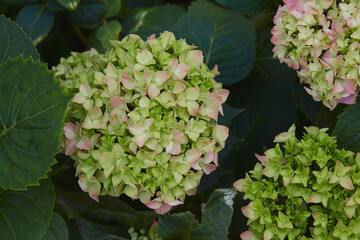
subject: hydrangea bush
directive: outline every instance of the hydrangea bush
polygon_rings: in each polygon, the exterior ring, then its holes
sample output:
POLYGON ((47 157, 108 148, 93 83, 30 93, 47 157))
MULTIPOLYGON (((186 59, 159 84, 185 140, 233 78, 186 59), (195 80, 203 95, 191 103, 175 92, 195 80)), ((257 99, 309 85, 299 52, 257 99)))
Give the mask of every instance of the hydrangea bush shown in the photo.
POLYGON ((360 48, 360 32, 359 28, 360 24, 360 1, 356 0, 344 0, 340 1, 328 0, 284 0, 285 6, 280 6, 274 19, 275 26, 272 30, 273 36, 271 40, 275 46, 273 50, 275 57, 297 71, 300 81, 303 83, 309 84, 310 88, 305 87, 306 91, 317 101, 322 101, 325 105, 331 109, 335 108, 338 103, 354 104, 359 93, 360 80, 359 76, 360 68, 359 64, 360 62, 359 54, 360 48))
POLYGON ((217 124, 218 113, 223 113, 222 105, 227 99, 229 92, 213 79, 219 74, 216 67, 211 71, 204 62, 202 52, 189 45, 182 39, 176 40, 173 33, 164 32, 157 39, 153 34, 145 42, 138 35, 128 35, 120 41, 111 41, 112 47, 103 55, 94 50, 81 53, 72 53, 71 57, 61 59, 61 63, 55 68, 57 77, 68 92, 74 95, 67 111, 65 133, 63 140, 63 152, 74 159, 80 187, 98 202, 98 195, 119 196, 124 193, 133 199, 140 199, 142 203, 162 214, 170 210, 172 206, 182 204, 186 195, 193 195, 203 174, 210 174, 218 165, 217 154, 224 147, 229 128, 217 124))
POLYGON ((360 231, 360 155, 343 149, 338 149, 335 137, 331 137, 326 133, 326 129, 319 129, 315 127, 305 128, 306 132, 300 140, 295 137, 295 126, 293 125, 288 132, 279 134, 275 139, 276 147, 266 151, 264 156, 256 155, 262 164, 257 163, 254 169, 246 174, 245 179, 240 179, 234 183, 235 188, 245 193, 244 198, 251 201, 248 205, 242 208, 242 212, 248 219, 249 230, 241 234, 242 240, 259 239, 321 239, 326 240, 331 239, 352 240, 359 239, 360 231))

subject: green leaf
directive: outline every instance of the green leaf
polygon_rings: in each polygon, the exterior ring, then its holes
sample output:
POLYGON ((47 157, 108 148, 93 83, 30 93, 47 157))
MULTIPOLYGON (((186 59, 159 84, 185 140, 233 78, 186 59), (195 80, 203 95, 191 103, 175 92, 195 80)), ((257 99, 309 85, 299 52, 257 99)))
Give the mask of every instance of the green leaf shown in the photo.
POLYGON ((16 191, 10 190, 6 191, 2 190, 0 192, 0 239, 4 239, 39 240, 44 233, 49 224, 55 199, 53 186, 49 180, 40 180, 40 186, 29 187, 27 191, 16 191))
POLYGON ((155 7, 148 9, 144 9, 134 16, 134 26, 131 32, 137 34, 145 39, 151 35, 154 34, 158 35, 162 32, 166 30, 170 31, 185 12, 185 9, 175 5, 164 5, 155 7))
POLYGON ((57 0, 58 4, 59 3, 64 7, 70 10, 74 11, 78 6, 80 2, 80 0, 57 0))
POLYGON ((1 15, 0 16, 0 36, 2 36, 0 39, 0 64, 5 61, 9 58, 14 58, 21 55, 25 58, 32 56, 35 61, 39 60, 39 56, 33 44, 20 27, 15 23, 1 15))
POLYGON ((111 47, 109 40, 117 40, 122 28, 120 23, 117 20, 113 20, 101 26, 97 29, 95 33, 95 37, 100 41, 102 48, 106 49, 111 47))
POLYGON ((343 148, 356 152, 360 152, 360 134, 359 136, 360 128, 360 101, 357 101, 357 103, 346 107, 343 113, 338 116, 338 121, 334 130, 333 135, 337 137, 338 145, 343 148))
POLYGON ((235 189, 217 189, 210 196, 207 203, 203 209, 203 212, 201 224, 198 223, 193 215, 189 212, 174 214, 167 214, 159 217, 159 225, 158 230, 160 235, 165 239, 187 240, 189 239, 210 240, 227 239, 228 230, 233 212, 233 199, 237 193, 235 189))
POLYGON ((239 1, 229 0, 216 0, 216 2, 224 6, 229 8, 242 14, 253 14, 258 12, 262 10, 265 6, 267 2, 266 0, 243 0, 239 1))
POLYGON ((93 28, 99 25, 101 22, 105 13, 105 0, 82 0, 75 11, 69 12, 69 17, 72 22, 86 28, 93 28))
POLYGON ((296 72, 290 69, 285 65, 280 63, 272 57, 272 47, 269 40, 271 36, 270 29, 259 33, 257 39, 262 40, 258 43, 257 58, 253 69, 247 79, 232 88, 230 92, 228 103, 232 106, 238 108, 246 109, 232 121, 230 128, 233 135, 243 140, 237 149, 235 166, 230 166, 230 170, 237 169, 237 178, 241 177, 246 171, 251 170, 257 161, 254 155, 255 153, 262 154, 264 146, 271 146, 275 136, 281 132, 285 131, 295 122, 296 116, 296 109, 295 100, 293 92, 295 82, 298 81, 296 72))
POLYGON ((105 16, 106 18, 110 18, 116 16, 119 12, 121 8, 121 0, 108 0, 106 3, 106 11, 105 16))
POLYGON ((42 5, 43 4, 27 4, 19 11, 16 21, 23 29, 26 34, 32 39, 35 44, 39 43, 42 40, 47 36, 51 29, 53 25, 54 21, 54 13, 46 9, 46 4, 42 5))
POLYGON ((138 229, 148 228, 156 217, 156 213, 152 210, 146 211, 137 211, 127 204, 118 198, 116 198, 109 196, 101 196, 99 203, 96 202, 89 197, 87 193, 69 192, 60 191, 57 191, 58 199, 62 200, 65 203, 78 213, 78 215, 84 217, 102 224, 121 225, 129 227, 134 227, 138 229))
POLYGON ((296 84, 295 82, 295 91, 296 103, 299 108, 312 123, 316 123, 315 122, 320 112, 321 104, 322 106, 321 102, 314 101, 311 95, 308 94, 305 90, 303 85, 297 82, 296 84))
POLYGON ((188 43, 196 45, 204 52, 205 62, 211 69, 217 63, 221 75, 215 79, 225 84, 230 84, 238 82, 244 79, 251 70, 255 59, 255 38, 254 29, 250 21, 245 17, 232 11, 224 9, 206 1, 196 1, 190 7, 188 12, 184 14, 174 28, 174 32, 177 38, 185 38, 188 43))
POLYGON ((80 232, 80 234, 83 240, 129 240, 130 235, 128 233, 128 227, 124 228, 123 226, 109 226, 96 223, 93 222, 82 218, 76 218, 78 227, 80 232))
POLYGON ((226 103, 222 105, 224 114, 223 117, 221 114, 219 117, 218 124, 224 125, 228 125, 230 124, 232 119, 233 119, 237 116, 246 109, 241 109, 233 108, 227 104, 226 103))
POLYGON ((45 235, 43 236, 42 240, 68 240, 69 236, 68 230, 66 224, 66 223, 64 220, 58 213, 55 212, 54 211, 52 221, 51 219, 50 224, 46 231, 45 235))
POLYGON ((0 90, 1 88, 0 100, 0 186, 4 188, 17 189, 24 189, 30 185, 36 185, 38 180, 46 177, 46 173, 50 171, 50 167, 54 162, 54 155, 58 152, 59 140, 60 136, 63 132, 63 120, 69 97, 63 94, 54 79, 54 75, 52 71, 47 70, 46 65, 35 62, 30 58, 24 60, 20 57, 13 59, 9 59, 0 66, 0 90))

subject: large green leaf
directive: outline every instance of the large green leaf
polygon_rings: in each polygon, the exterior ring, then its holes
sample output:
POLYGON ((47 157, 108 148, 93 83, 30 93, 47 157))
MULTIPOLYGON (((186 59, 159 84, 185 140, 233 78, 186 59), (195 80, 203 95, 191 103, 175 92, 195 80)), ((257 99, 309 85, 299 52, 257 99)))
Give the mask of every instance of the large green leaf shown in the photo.
POLYGON ((138 13, 134 17, 134 23, 133 29, 129 30, 133 33, 135 33, 145 39, 151 35, 154 34, 158 35, 162 32, 166 30, 170 31, 185 12, 185 9, 175 5, 164 5, 146 9, 144 9, 138 13))
POLYGON ((45 235, 43 236, 42 240, 68 240, 69 236, 68 230, 66 224, 66 223, 64 220, 58 213, 55 212, 54 211, 52 221, 51 219, 50 224, 46 231, 45 235))
POLYGON ((99 40, 102 47, 102 48, 106 49, 111 47, 109 40, 117 40, 122 28, 120 23, 116 20, 113 20, 101 26, 97 29, 95 33, 95 37, 99 40))
POLYGON ((119 12, 121 8, 121 0, 107 0, 106 5, 106 11, 105 16, 106 18, 110 18, 116 16, 119 12))
POLYGON ((33 44, 29 38, 25 34, 21 28, 15 23, 1 15, 0 16, 0 37, 1 35, 0 42, 0 64, 5 61, 8 57, 13 58, 17 57, 17 56, 21 55, 25 58, 32 56, 34 60, 38 60, 39 56, 33 44))
POLYGON ((238 147, 238 151, 234 163, 235 166, 229 166, 229 170, 236 168, 237 177, 243 177, 245 172, 253 168, 257 161, 254 156, 255 153, 262 154, 265 146, 272 145, 275 136, 281 132, 285 131, 295 122, 296 116, 296 108, 294 94, 294 85, 297 80, 296 72, 290 69, 285 65, 280 63, 272 57, 270 41, 270 30, 260 32, 257 39, 259 39, 258 45, 257 58, 253 70, 246 80, 230 89, 230 95, 229 104, 237 108, 243 108, 246 110, 233 120, 230 126, 231 131, 234 136, 242 139, 242 143, 238 147))
POLYGON ((54 76, 52 71, 47 70, 46 65, 35 62, 30 58, 24 60, 20 57, 13 59, 9 59, 0 66, 0 90, 1 88, 0 100, 0 186, 4 188, 17 189, 24 189, 29 185, 33 185, 37 184, 38 180, 46 177, 46 172, 50 171, 50 167, 54 162, 54 156, 59 150, 59 138, 63 131, 63 120, 65 111, 69 98, 62 93, 59 86, 54 80, 54 76))
POLYGON ((99 203, 96 202, 89 197, 88 194, 80 192, 65 192, 61 190, 57 192, 58 199, 62 201, 72 208, 79 216, 86 218, 98 223, 103 224, 120 226, 121 225, 129 227, 134 227, 138 229, 145 229, 149 227, 153 221, 156 216, 155 212, 151 210, 147 211, 137 211, 127 204, 120 199, 108 196, 101 197, 99 203))
POLYGON ((26 4, 20 11, 17 16, 16 22, 22 27, 25 32, 34 42, 36 44, 46 37, 50 31, 53 25, 54 21, 54 13, 46 9, 46 4, 26 4))
POLYGON ((255 38, 254 29, 250 21, 245 17, 232 11, 224 9, 206 1, 196 1, 191 6, 186 14, 184 14, 174 28, 175 35, 179 38, 185 38, 188 43, 197 45, 204 53, 206 63, 212 68, 217 63, 221 75, 215 79, 225 84, 231 84, 243 80, 251 70, 255 59, 255 38))
POLYGON ((99 25, 100 24, 105 13, 106 6, 105 5, 105 0, 82 0, 75 11, 69 12, 69 16, 73 23, 77 24, 83 27, 89 28, 93 28, 99 25))
POLYGON ((81 236, 83 240, 129 240, 130 236, 128 232, 128 227, 120 226, 109 226, 96 223, 93 222, 82 218, 76 218, 76 220, 79 230, 81 236))
POLYGON ((233 199, 236 194, 236 189, 218 189, 211 194, 203 210, 201 225, 196 221, 195 216, 188 212, 173 214, 167 214, 159 217, 159 224, 158 231, 162 238, 169 240, 173 239, 180 240, 190 240, 194 239, 203 240, 218 240, 227 239, 228 230, 233 212, 233 199))
POLYGON ((333 135, 337 137, 338 145, 348 150, 356 152, 360 152, 360 100, 356 104, 346 107, 343 113, 339 115, 338 120, 333 135))
POLYGON ((258 12, 262 10, 268 0, 242 0, 238 1, 230 0, 216 0, 216 2, 220 4, 238 12, 242 14, 253 14, 258 12))
POLYGON ((317 101, 314 101, 311 95, 308 94, 305 90, 303 85, 296 81, 295 86, 295 91, 296 103, 299 108, 312 123, 316 123, 315 122, 320 112, 320 110, 322 103, 317 101))
POLYGON ((66 8, 73 11, 74 10, 77 8, 80 2, 80 0, 57 0, 58 4, 59 3, 66 8))
POLYGON ((29 187, 27 191, 0 190, 0 239, 8 240, 12 239, 31 240, 39 240, 44 233, 49 224, 55 199, 53 186, 49 180, 40 180, 40 186, 29 187))

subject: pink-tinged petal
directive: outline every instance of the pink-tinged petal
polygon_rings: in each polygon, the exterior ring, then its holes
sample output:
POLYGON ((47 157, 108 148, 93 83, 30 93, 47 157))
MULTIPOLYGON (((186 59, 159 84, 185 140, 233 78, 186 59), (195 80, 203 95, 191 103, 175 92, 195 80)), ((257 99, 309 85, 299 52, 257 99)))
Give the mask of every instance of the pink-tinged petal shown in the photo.
POLYGON ((355 104, 356 102, 356 95, 354 94, 349 95, 348 97, 344 97, 340 99, 339 103, 350 104, 355 104))
POLYGON ((153 124, 154 120, 155 119, 149 118, 145 120, 144 123, 147 129, 153 124))
POLYGON ((136 86, 136 80, 131 77, 127 76, 122 76, 121 79, 121 81, 124 87, 127 89, 131 90, 135 88, 136 86))
POLYGON ((197 159, 199 160, 194 161, 191 166, 192 168, 199 171, 203 169, 202 168, 200 165, 202 159, 197 159))
POLYGON ((139 195, 139 198, 142 203, 146 205, 147 204, 150 202, 151 195, 152 194, 146 191, 142 191, 139 195))
POLYGON ((339 81, 341 80, 336 80, 334 86, 332 93, 335 94, 340 93, 344 91, 344 88, 341 82, 339 81))
POLYGON ((99 202, 99 198, 98 198, 101 188, 101 186, 99 182, 93 182, 95 183, 90 183, 89 187, 88 191, 89 189, 89 196, 94 200, 98 202, 99 202))
POLYGON ((191 68, 191 66, 189 65, 184 64, 180 63, 176 68, 174 72, 174 76, 176 80, 180 80, 184 79, 187 74, 191 68))
POLYGON ((215 76, 219 76, 220 74, 220 72, 218 70, 218 65, 215 65, 213 69, 211 71, 214 75, 215 76))
POLYGON ((238 191, 243 192, 244 192, 245 180, 246 179, 241 179, 237 180, 237 181, 233 183, 233 185, 238 191))
POLYGON ((191 150, 188 150, 185 154, 186 161, 189 163, 192 163, 201 157, 202 153, 198 150, 194 149, 189 149, 191 150))
POLYGON ((86 82, 84 82, 80 85, 79 90, 80 92, 84 94, 84 96, 90 96, 91 94, 91 89, 90 85, 86 82))
POLYGON ((329 72, 328 70, 325 74, 325 79, 328 81, 329 85, 332 85, 334 80, 334 73, 331 69, 329 72))
POLYGON ((250 231, 246 231, 242 233, 241 232, 240 238, 243 240, 258 240, 258 238, 254 235, 256 234, 254 234, 250 231))
POLYGON ((187 109, 190 115, 194 117, 198 114, 199 108, 199 104, 195 101, 188 101, 187 104, 187 109))
POLYGON ((93 107, 90 109, 89 109, 88 113, 88 117, 90 117, 90 119, 95 120, 100 119, 102 116, 102 112, 100 108, 101 107, 95 106, 93 107))
POLYGON ((155 34, 150 35, 148 38, 151 39, 156 39, 156 38, 155 34))
POLYGON ((68 156, 73 154, 75 153, 77 149, 76 146, 77 140, 73 139, 74 140, 67 139, 65 142, 66 145, 65 150, 65 155, 69 155, 68 156))
POLYGON ((322 199, 322 196, 320 194, 314 193, 310 198, 308 202, 311 203, 320 203, 322 199))
MULTIPOLYGON (((186 87, 181 81, 175 80, 174 84, 173 93, 178 94, 182 93, 185 89, 186 87)), ((360 71, 360 66, 359 68, 359 73, 360 71)))
POLYGON ((86 136, 82 136, 82 138, 77 142, 76 146, 78 149, 89 150, 91 145, 90 142, 89 138, 86 136))
POLYGON ((353 183, 351 179, 348 175, 343 175, 345 176, 340 177, 340 184, 343 188, 351 190, 355 189, 354 188, 354 187, 353 183))
POLYGON ((180 143, 170 142, 171 143, 167 146, 166 151, 166 153, 170 153, 172 155, 176 155, 180 154, 181 150, 181 146, 180 143))
POLYGON ((88 186, 86 185, 87 181, 86 176, 87 175, 83 174, 79 176, 79 179, 78 181, 79 187, 83 190, 81 191, 88 192, 88 186))
POLYGON ((250 219, 254 220, 257 219, 255 215, 255 213, 253 209, 254 202, 250 202, 247 206, 241 208, 242 213, 247 217, 250 219))
POLYGON ((312 96, 315 101, 320 101, 320 98, 317 92, 310 89, 306 87, 303 88, 309 93, 307 94, 310 94, 312 96))
POLYGON ((344 88, 344 92, 349 94, 353 94, 355 93, 355 89, 354 82, 351 80, 344 80, 343 84, 344 88))
POLYGON ((204 162, 208 164, 209 163, 211 163, 214 159, 215 155, 213 151, 208 151, 210 152, 207 152, 204 158, 204 162))
POLYGON ((216 121, 218 120, 218 111, 219 113, 218 109, 213 108, 209 108, 207 107, 203 104, 202 104, 199 109, 199 113, 204 116, 208 116, 216 121))
POLYGON ((206 175, 208 175, 215 170, 216 170, 217 166, 216 168, 216 165, 208 164, 204 164, 203 166, 203 170, 206 175))
POLYGON ((184 204, 184 203, 178 200, 174 200, 176 201, 173 201, 169 203, 167 203, 171 206, 175 206, 179 205, 184 204))
POLYGON ((123 109, 128 110, 127 103, 125 99, 124 98, 116 97, 111 97, 110 100, 111 106, 114 108, 119 108, 123 109))
POLYGON ((129 129, 132 134, 136 136, 139 135, 143 134, 145 131, 146 130, 145 127, 139 124, 133 124, 131 125, 130 125, 129 129))
POLYGON ((218 163, 218 152, 216 152, 214 158, 213 162, 214 162, 216 166, 220 165, 218 163))
POLYGON ((155 209, 155 212, 158 214, 162 215, 170 211, 172 207, 168 204, 164 203, 162 206, 157 209, 155 209))
POLYGON ((151 83, 149 86, 148 90, 148 94, 150 98, 150 99, 154 99, 160 94, 160 90, 159 88, 155 83, 151 83))
POLYGON ((352 219, 355 213, 356 209, 356 207, 344 207, 344 210, 349 219, 352 219))
POLYGON ((227 99, 229 95, 230 91, 226 89, 219 89, 217 92, 217 93, 222 99, 222 103, 224 103, 227 99))
POLYGON ((172 132, 172 140, 177 143, 180 143, 184 137, 184 133, 178 130, 174 129, 172 132))
POLYGON ((154 75, 154 71, 152 70, 148 70, 150 71, 145 72, 144 76, 145 80, 145 82, 149 85, 152 81, 154 75))
POLYGON ((146 204, 146 206, 150 208, 151 209, 157 209, 161 207, 163 203, 163 201, 161 199, 157 198, 154 199, 146 204))
POLYGON ((216 109, 220 107, 222 103, 222 97, 218 94, 214 93, 210 93, 206 95, 205 103, 207 107, 216 109))
POLYGON ((346 201, 346 206, 352 206, 357 205, 357 201, 356 203, 353 196, 352 197, 351 196, 347 202, 346 201))
POLYGON ((212 134, 213 136, 220 145, 223 149, 224 148, 226 139, 228 138, 229 134, 229 129, 225 126, 221 125, 217 125, 213 128, 213 132, 212 134))
POLYGON ((74 124, 70 122, 66 123, 66 124, 64 128, 65 134, 65 135, 67 139, 73 139, 77 138, 78 135, 76 134, 75 129, 75 124, 74 124))
POLYGON ((139 147, 142 147, 149 138, 150 136, 147 134, 143 134, 138 136, 133 137, 133 141, 137 143, 139 147))
POLYGON ((166 72, 162 71, 159 71, 155 73, 155 79, 154 77, 155 83, 159 86, 160 86, 166 81, 170 78, 170 74, 166 72))
POLYGON ((255 152, 255 157, 260 161, 263 166, 266 166, 269 162, 269 160, 267 156, 263 156, 256 153, 255 152))
POLYGON ((83 104, 86 100, 86 96, 82 93, 80 92, 76 94, 75 95, 72 99, 72 102, 80 104, 83 104))
POLYGON ((108 92, 111 94, 115 92, 116 92, 117 88, 117 84, 115 80, 111 78, 107 78, 106 81, 108 89, 108 92))

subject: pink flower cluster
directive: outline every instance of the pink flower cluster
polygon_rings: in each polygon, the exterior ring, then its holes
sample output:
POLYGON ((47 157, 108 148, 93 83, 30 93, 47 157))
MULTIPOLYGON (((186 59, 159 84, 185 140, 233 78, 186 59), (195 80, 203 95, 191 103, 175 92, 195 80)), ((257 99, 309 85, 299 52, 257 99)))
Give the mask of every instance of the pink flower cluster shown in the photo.
POLYGON ((275 57, 297 71, 301 83, 309 84, 310 88, 305 87, 306 91, 317 101, 321 101, 331 110, 335 108, 338 103, 354 104, 359 91, 360 57, 359 53, 360 49, 360 0, 344 0, 340 1, 328 0, 284 0, 285 5, 280 7, 274 19, 275 26, 272 30, 273 35, 271 42, 276 46, 272 49, 275 57))

